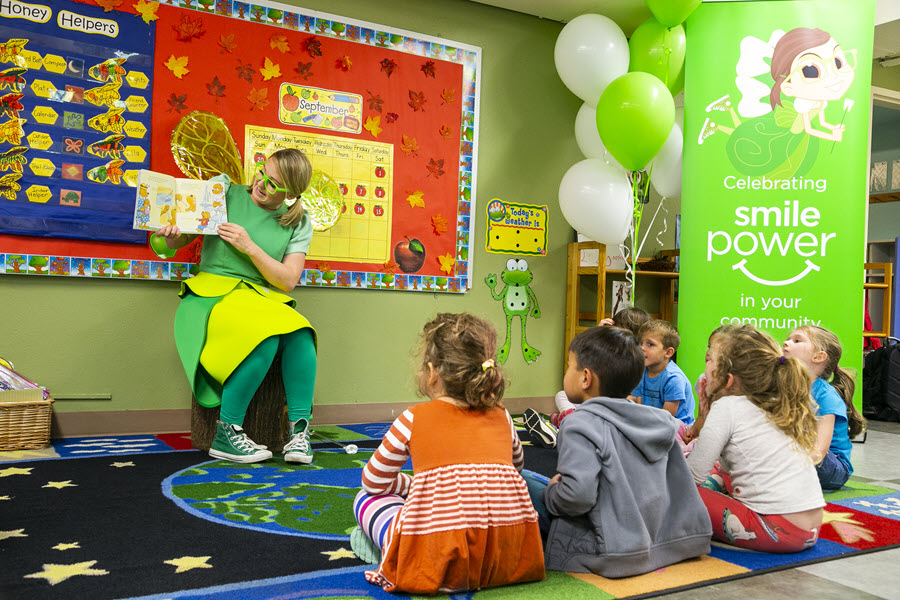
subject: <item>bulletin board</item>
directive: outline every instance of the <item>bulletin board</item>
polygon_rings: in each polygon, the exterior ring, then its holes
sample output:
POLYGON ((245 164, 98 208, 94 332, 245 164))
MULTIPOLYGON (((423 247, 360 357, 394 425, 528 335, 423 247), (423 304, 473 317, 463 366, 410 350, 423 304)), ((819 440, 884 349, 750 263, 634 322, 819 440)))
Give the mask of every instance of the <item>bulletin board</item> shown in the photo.
MULTIPOLYGON (((315 232, 300 285, 465 293, 470 284, 480 63, 479 48, 363 22, 272 3, 247 4, 230 0, 180 0, 178 4, 106 0, 78 3, 67 0, 38 0, 27 4, 53 12, 45 22, 29 22, 28 48, 46 57, 51 48, 68 61, 74 32, 46 29, 63 11, 116 23, 130 41, 144 46, 127 48, 123 38, 92 40, 92 45, 127 61, 114 70, 122 77, 122 88, 110 107, 93 107, 84 113, 85 123, 103 110, 124 119, 122 135, 85 129, 84 146, 106 140, 82 167, 83 187, 107 204, 94 207, 83 190, 80 207, 63 205, 62 185, 63 121, 47 126, 54 145, 42 151, 26 140, 40 128, 30 117, 22 124, 28 179, 38 179, 33 159, 44 158, 54 163, 48 200, 42 203, 20 196, 11 201, 0 192, 0 262, 3 272, 144 279, 184 279, 199 260, 196 248, 183 249, 171 261, 160 261, 146 249, 143 232, 131 230, 136 169, 147 168, 182 177, 170 150, 169 133, 192 110, 212 113, 224 120, 238 147, 246 176, 256 161, 278 147, 304 148, 314 168, 339 184, 344 201, 343 214, 332 229, 315 232), (102 231, 21 231, 6 228, 8 204, 40 221, 39 210, 113 210, 127 216, 125 226, 108 221, 102 231), (148 79, 138 94, 128 76, 140 70, 148 79), (107 180, 99 184, 85 174, 104 165, 107 180), (132 111, 134 95, 146 99, 145 112, 132 111), (138 122, 145 127, 144 137, 130 137, 138 122), (250 137, 264 131, 268 139, 250 137)), ((33 82, 46 74, 35 66, 21 73, 21 104, 29 114, 46 105, 58 114, 69 109, 78 92, 42 98, 33 82)), ((20 38, 22 18, 0 11, 0 44, 20 38)), ((66 90, 51 78, 54 90, 66 90)), ((0 155, 10 146, 0 141, 0 155)), ((97 63, 85 60, 85 70, 97 63)))

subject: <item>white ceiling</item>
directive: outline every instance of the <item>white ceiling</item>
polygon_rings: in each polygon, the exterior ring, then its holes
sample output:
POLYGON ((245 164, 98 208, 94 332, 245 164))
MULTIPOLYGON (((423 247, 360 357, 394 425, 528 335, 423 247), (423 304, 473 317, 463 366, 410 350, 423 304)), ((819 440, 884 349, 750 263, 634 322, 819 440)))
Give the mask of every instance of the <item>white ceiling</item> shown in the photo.
MULTIPOLYGON (((480 3, 565 23, 582 14, 589 13, 601 14, 608 17, 618 24, 626 36, 630 36, 637 26, 650 17, 651 13, 644 0, 472 0, 480 3)), ((892 57, 900 56, 900 0, 876 0, 876 20, 874 50, 874 58, 892 57)))

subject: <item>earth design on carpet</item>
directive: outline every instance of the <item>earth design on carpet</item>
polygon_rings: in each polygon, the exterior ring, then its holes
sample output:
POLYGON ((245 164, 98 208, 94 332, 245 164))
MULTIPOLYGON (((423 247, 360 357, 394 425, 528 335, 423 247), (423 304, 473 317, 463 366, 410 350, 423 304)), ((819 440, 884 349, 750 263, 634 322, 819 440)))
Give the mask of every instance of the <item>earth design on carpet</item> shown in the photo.
POLYGON ((190 514, 213 522, 271 533, 315 538, 348 540, 350 531, 356 524, 352 508, 353 499, 359 490, 362 469, 373 453, 369 450, 350 456, 342 451, 316 450, 314 464, 289 464, 278 458, 256 464, 240 464, 223 461, 212 461, 194 466, 174 474, 162 482, 163 493, 190 514))

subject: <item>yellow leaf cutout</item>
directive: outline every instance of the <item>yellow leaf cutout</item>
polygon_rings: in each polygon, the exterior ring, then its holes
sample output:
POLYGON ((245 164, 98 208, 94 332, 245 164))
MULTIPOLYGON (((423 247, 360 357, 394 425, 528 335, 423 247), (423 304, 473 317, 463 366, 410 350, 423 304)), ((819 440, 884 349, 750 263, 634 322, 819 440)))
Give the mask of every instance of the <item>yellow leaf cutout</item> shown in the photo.
POLYGON ((189 56, 184 56, 176 58, 173 53, 165 64, 165 66, 173 72, 174 76, 180 79, 185 75, 190 72, 187 67, 189 60, 189 56))
POLYGON ((273 34, 270 39, 270 47, 273 49, 277 49, 284 53, 290 52, 290 48, 289 44, 285 35, 277 34, 273 34))
POLYGON ((277 77, 281 77, 280 65, 271 61, 268 57, 266 57, 264 67, 260 69, 260 73, 266 81, 277 77))
POLYGON ((140 15, 145 23, 149 25, 151 21, 158 19, 157 10, 160 5, 156 2, 150 2, 143 0, 139 0, 133 6, 140 15))
POLYGON ((425 193, 417 190, 409 195, 406 199, 410 204, 412 208, 416 207, 416 206, 424 208, 425 206, 423 197, 425 193))
POLYGON ((453 256, 449 253, 437 257, 441 265, 440 270, 448 274, 448 275, 452 275, 454 267, 454 260, 453 256))
POLYGON ((364 129, 368 130, 373 136, 373 137, 377 138, 379 133, 381 133, 382 129, 380 126, 380 116, 376 116, 374 117, 367 117, 364 127, 364 129))

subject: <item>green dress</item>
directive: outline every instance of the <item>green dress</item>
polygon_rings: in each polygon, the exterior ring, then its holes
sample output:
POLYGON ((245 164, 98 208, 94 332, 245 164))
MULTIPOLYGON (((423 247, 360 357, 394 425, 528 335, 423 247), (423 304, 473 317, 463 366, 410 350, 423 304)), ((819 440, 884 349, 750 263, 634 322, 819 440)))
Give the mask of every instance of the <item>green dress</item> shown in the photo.
MULTIPOLYGON (((221 404, 222 387, 228 377, 258 344, 269 337, 307 328, 315 332, 307 319, 294 310, 296 302, 292 297, 269 288, 266 280, 248 257, 217 236, 204 236, 199 275, 182 282, 180 295, 182 299, 175 317, 175 341, 180 358, 198 403, 209 408, 221 404)), ((272 213, 254 204, 245 186, 231 184, 226 195, 228 221, 243 226, 253 241, 279 263, 288 253, 306 253, 312 234, 311 222, 306 214, 296 227, 282 227, 276 219, 288 209, 284 205, 272 213)), ((225 175, 222 182, 231 183, 225 175)))

